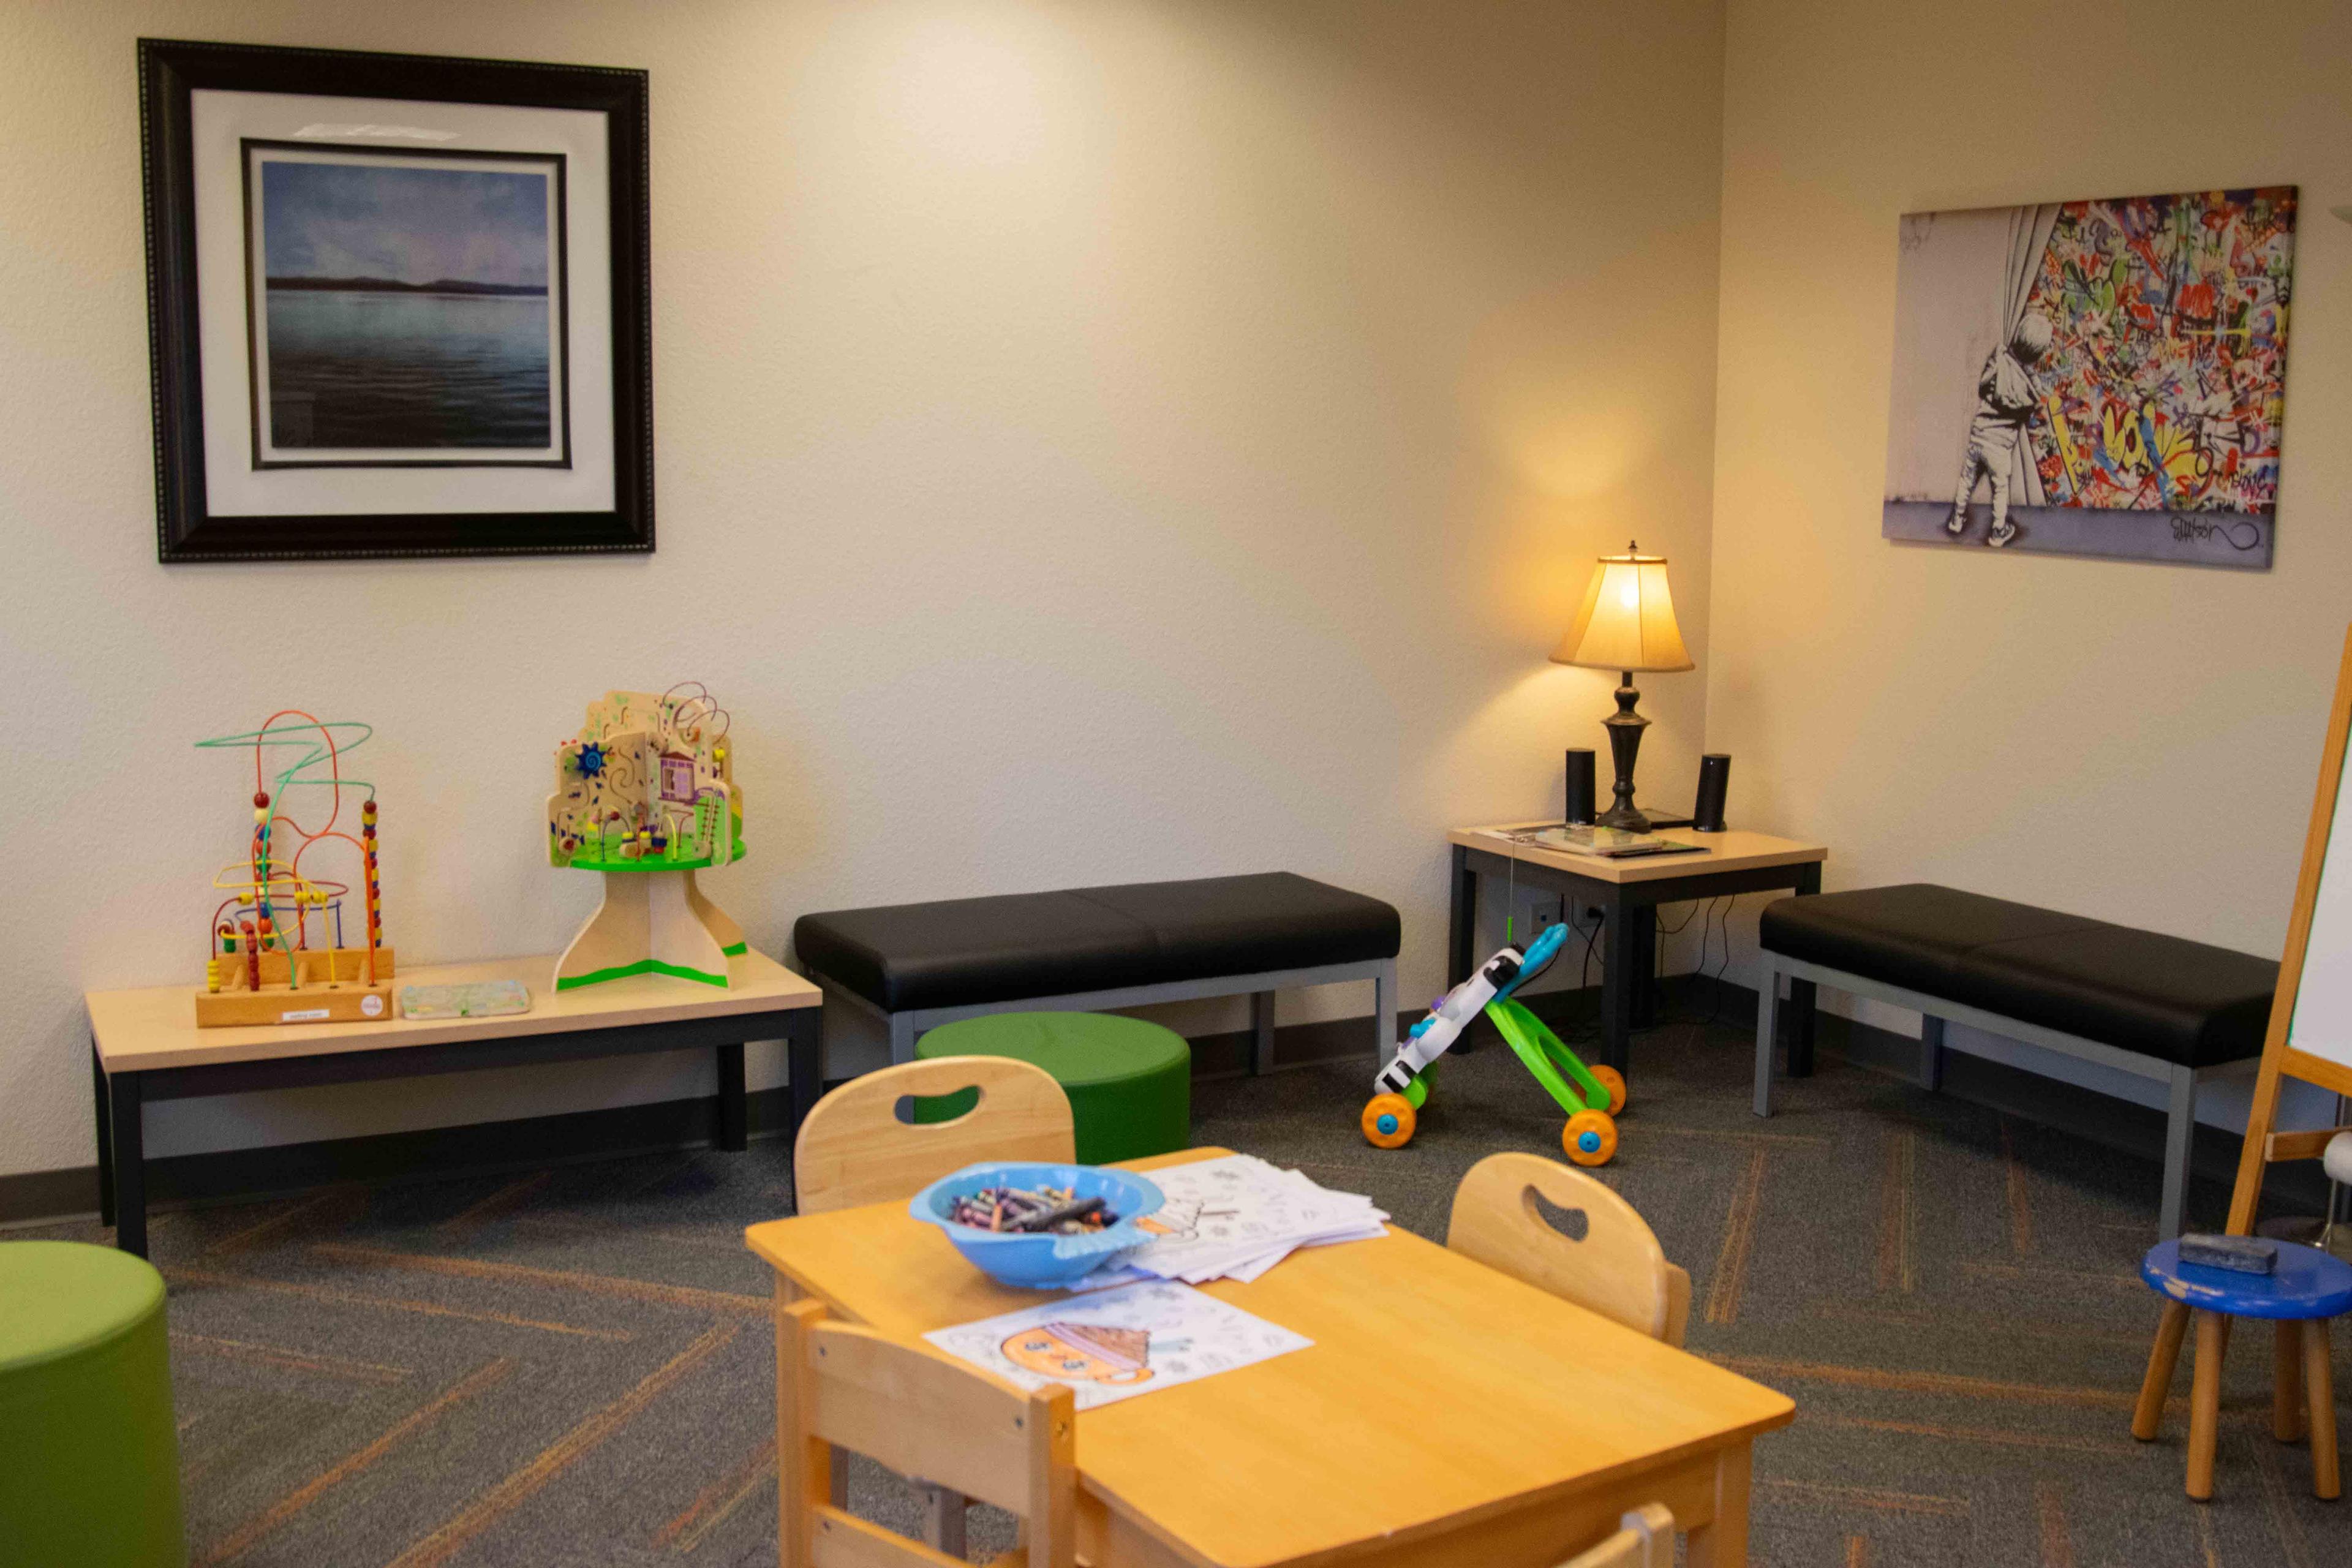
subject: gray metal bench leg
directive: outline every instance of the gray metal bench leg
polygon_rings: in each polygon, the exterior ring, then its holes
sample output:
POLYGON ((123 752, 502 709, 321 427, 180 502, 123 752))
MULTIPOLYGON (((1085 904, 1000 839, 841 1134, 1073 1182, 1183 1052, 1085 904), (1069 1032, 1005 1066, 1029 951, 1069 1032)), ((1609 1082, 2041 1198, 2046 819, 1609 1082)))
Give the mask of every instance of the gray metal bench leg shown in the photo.
POLYGON ((1769 966, 1769 960, 1759 980, 1754 1095, 1754 1114, 1769 1118, 1778 1023, 1780 973, 1769 966))
POLYGON ((1931 1016, 1922 1016, 1922 1050, 1919 1073, 1919 1086, 1930 1091, 1940 1091, 1945 1064, 1945 1019, 1931 1016))
POLYGON ((1398 986, 1395 962, 1391 960, 1382 963, 1374 976, 1375 986, 1373 1025, 1375 1065, 1384 1065, 1397 1043, 1396 1029, 1398 986))
POLYGON ((2171 1070, 2161 1205, 2159 1240, 2176 1238, 2183 1230, 2189 1159, 2195 1124, 2198 1085, 2193 1068, 2176 1065, 2171 1070))
POLYGON ((1262 1074, 1271 1069, 1274 1064, 1276 1003, 1276 992, 1258 992, 1251 994, 1251 1027, 1253 1039, 1251 1070, 1255 1074, 1262 1074))
POLYGON ((916 1035, 913 1017, 908 1012, 888 1014, 888 1030, 891 1058, 894 1065, 914 1061, 916 1035))

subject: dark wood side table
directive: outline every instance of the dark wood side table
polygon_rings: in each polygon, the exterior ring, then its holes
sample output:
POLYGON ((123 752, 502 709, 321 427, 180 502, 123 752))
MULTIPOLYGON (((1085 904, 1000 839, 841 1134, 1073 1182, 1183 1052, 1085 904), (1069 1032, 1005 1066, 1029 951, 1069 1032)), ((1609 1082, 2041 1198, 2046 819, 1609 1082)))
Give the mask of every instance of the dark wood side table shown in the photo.
MULTIPOLYGON (((1664 837, 1706 847, 1703 853, 1613 859, 1557 851, 1516 842, 1507 833, 1544 825, 1538 822, 1453 830, 1448 987, 1465 980, 1480 958, 1475 928, 1481 877, 1503 877, 1568 898, 1571 908, 1598 908, 1603 914, 1602 1060, 1621 1071, 1628 1070, 1631 1032, 1650 1018, 1649 987, 1642 982, 1654 963, 1654 910, 1659 905, 1786 888, 1800 895, 1818 894, 1827 847, 1743 830, 1707 834, 1675 828, 1664 837)), ((1788 1027, 1790 1075, 1805 1076, 1811 1072, 1816 988, 1810 983, 1792 980, 1788 1027)))
POLYGON ((532 993, 530 1012, 488 1017, 198 1028, 189 985, 88 993, 102 1223, 115 1226, 118 1247, 146 1256, 142 1105, 147 1101, 697 1048, 714 1049, 719 1084, 713 1142, 721 1150, 742 1151, 748 1140, 744 1044, 782 1038, 788 1045, 793 1131, 822 1089, 822 991, 763 954, 747 952, 732 957, 728 989, 660 974, 640 974, 556 993, 549 989, 556 961, 544 957, 400 970, 394 986, 521 979, 532 993))

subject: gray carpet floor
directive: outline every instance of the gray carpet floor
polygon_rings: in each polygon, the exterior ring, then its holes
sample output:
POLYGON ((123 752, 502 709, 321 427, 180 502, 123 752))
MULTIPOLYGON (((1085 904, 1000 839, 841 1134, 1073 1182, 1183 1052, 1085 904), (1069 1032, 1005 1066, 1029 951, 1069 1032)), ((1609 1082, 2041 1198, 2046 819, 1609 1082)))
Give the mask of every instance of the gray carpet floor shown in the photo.
MULTIPOLYGON (((2313 1500, 2306 1451, 2268 1435, 2268 1336, 2241 1332, 2229 1362, 2215 1502, 2199 1507, 2182 1496, 2187 1358, 2163 1440, 2141 1446, 2126 1430, 2158 1308, 2134 1270, 2154 1231, 2154 1167, 1832 1059, 1762 1123, 1748 1111, 1748 1043, 1738 1026, 1679 1023, 1640 1036, 1618 1160, 1605 1171, 1694 1277, 1691 1349, 1793 1395, 1798 1421, 1758 1446, 1751 1558, 1761 1564, 2005 1564, 2318 1568, 2352 1563, 2352 1503, 2313 1500)), ((169 1212, 155 1220, 152 1250, 166 1277, 193 1563, 267 1568, 772 1563, 775 1531, 768 1275, 740 1244, 741 1226, 790 1212, 786 1148, 771 1142, 740 1155, 691 1152, 484 1177, 336 1190, 291 1201, 169 1212)), ((1196 1086, 1196 1137, 1303 1168, 1327 1185, 1370 1193, 1407 1228, 1442 1237, 1454 1183, 1476 1158, 1503 1148, 1557 1152, 1559 1118, 1506 1049, 1490 1046, 1448 1061, 1417 1140, 1401 1152, 1371 1150, 1354 1131, 1368 1069, 1326 1067, 1196 1086)), ((910 1528, 913 1501, 889 1477, 861 1468, 852 1487, 858 1510, 910 1528)), ((1005 1521, 976 1510, 974 1554, 1009 1543, 1005 1521)), ((2201 1185, 2191 1218, 2218 1223, 2228 1194, 2201 1185)), ((83 1224, 16 1234, 101 1240, 83 1224)))

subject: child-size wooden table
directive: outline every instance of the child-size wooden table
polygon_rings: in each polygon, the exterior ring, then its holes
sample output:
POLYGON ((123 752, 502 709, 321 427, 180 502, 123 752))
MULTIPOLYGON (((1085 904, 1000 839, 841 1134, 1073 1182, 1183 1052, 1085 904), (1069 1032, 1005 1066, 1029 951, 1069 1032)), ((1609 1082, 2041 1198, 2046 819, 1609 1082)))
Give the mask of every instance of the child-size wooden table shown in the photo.
POLYGON ((559 992, 551 989, 554 958, 532 957, 399 970, 393 987, 521 980, 532 994, 530 1012, 493 1016, 199 1028, 190 985, 88 993, 102 1223, 114 1224, 120 1248, 146 1255, 142 1106, 147 1101, 694 1048, 715 1049, 719 1081, 718 1147, 740 1151, 748 1136, 743 1045, 751 1040, 787 1040, 794 1127, 819 1093, 823 1070, 822 993, 814 984, 760 952, 747 951, 730 959, 730 985, 724 989, 667 975, 640 974, 559 992))
MULTIPOLYGON (((1790 1398, 1397 1228, 1381 1239, 1300 1250, 1250 1284, 1219 1280, 1204 1291, 1314 1340, 1312 1348, 1078 1414, 1078 1553, 1097 1568, 1256 1568, 1293 1563, 1548 1568, 1609 1533, 1625 1510, 1661 1500, 1689 1532, 1691 1568, 1729 1568, 1746 1563, 1751 1441, 1794 1418, 1790 1398)), ((910 1218, 902 1201, 754 1225, 746 1241, 777 1270, 779 1300, 812 1294, 839 1314, 907 1339, 1056 1298, 998 1286, 963 1260, 936 1228, 910 1218)), ((1128 1163, 1143 1171, 1228 1152, 1198 1149, 1128 1163)))

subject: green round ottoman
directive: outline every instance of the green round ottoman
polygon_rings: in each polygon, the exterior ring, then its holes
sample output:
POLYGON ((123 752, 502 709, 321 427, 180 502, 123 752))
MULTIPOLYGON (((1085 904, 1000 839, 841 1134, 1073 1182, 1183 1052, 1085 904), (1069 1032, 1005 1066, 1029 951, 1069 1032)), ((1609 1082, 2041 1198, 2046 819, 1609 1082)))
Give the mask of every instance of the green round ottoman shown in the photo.
MULTIPOLYGON (((1190 1145, 1191 1047, 1182 1037, 1159 1025, 1113 1015, 1071 1012, 1024 1012, 986 1016, 940 1026, 919 1039, 916 1053, 920 1059, 969 1055, 1003 1057, 1026 1061, 1045 1070, 1062 1086, 1072 1106, 1077 1162, 1097 1164, 1179 1150, 1190 1145)), ((971 1108, 963 1095, 951 1095, 917 1103, 916 1121, 945 1121, 971 1108)))
POLYGON ((73 1564, 78 1568, 181 1568, 185 1561, 175 1429, 172 1405, 163 1278, 147 1261, 110 1247, 28 1239, 0 1243, 0 1558, 13 1565, 73 1564))

